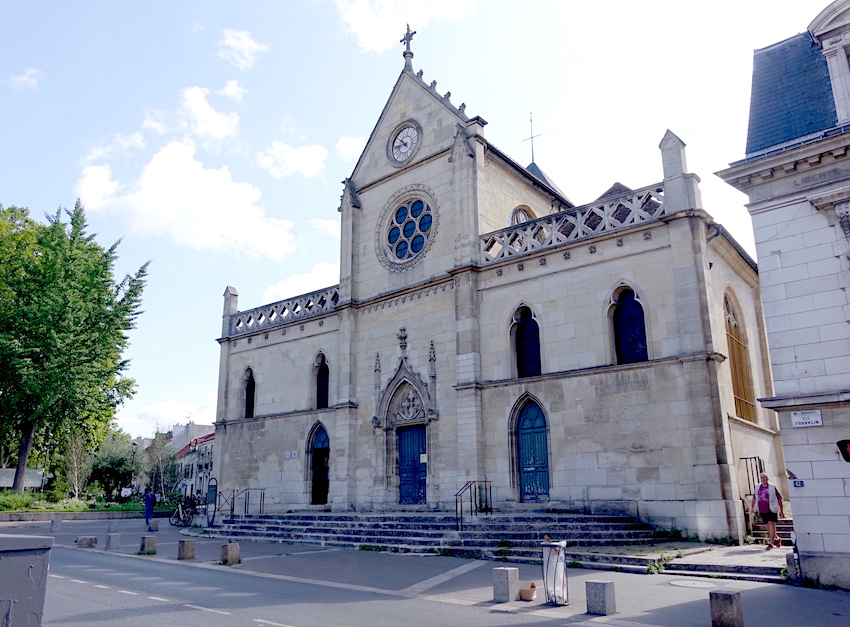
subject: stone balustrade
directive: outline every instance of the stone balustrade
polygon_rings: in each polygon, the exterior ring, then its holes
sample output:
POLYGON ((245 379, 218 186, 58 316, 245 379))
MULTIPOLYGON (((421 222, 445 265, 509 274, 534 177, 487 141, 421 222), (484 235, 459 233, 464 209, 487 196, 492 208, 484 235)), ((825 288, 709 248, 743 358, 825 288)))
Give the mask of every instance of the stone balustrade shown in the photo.
POLYGON ((238 312, 230 317, 230 338, 278 326, 295 321, 309 318, 333 311, 339 300, 339 284, 331 287, 262 306, 254 309, 238 312))
POLYGON ((536 219, 483 235, 480 239, 482 265, 557 246, 569 242, 585 239, 658 219, 666 213, 663 184, 654 185, 620 195, 609 197, 593 203, 536 219))

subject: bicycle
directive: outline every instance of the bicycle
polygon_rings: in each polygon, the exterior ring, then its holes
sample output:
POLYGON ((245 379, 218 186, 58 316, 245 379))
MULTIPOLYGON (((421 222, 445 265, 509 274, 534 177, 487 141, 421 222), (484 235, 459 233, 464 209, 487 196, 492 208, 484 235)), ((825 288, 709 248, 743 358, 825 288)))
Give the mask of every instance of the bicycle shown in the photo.
POLYGON ((174 526, 182 526, 187 527, 191 525, 193 520, 194 514, 192 508, 184 507, 182 503, 179 503, 169 519, 169 523, 174 526))

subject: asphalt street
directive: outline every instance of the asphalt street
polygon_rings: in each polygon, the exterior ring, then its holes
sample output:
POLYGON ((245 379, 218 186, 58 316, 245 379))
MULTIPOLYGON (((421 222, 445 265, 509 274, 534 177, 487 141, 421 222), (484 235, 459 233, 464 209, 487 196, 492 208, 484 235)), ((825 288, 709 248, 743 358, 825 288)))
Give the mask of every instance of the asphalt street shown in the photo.
MULTIPOLYGON (((741 581, 568 569, 570 605, 557 607, 546 604, 541 590, 536 601, 493 602, 492 568, 502 566, 518 567, 520 578, 543 585, 540 567, 444 557, 397 554, 299 544, 240 541, 242 564, 228 567, 219 564, 223 539, 197 538, 196 560, 177 561, 178 541, 186 537, 162 520, 160 532, 147 533, 142 520, 123 520, 117 523, 121 541, 119 551, 105 551, 107 521, 67 521, 54 537, 43 624, 59 626, 94 625, 148 626, 153 625, 281 625, 291 627, 342 625, 350 627, 529 625, 578 627, 603 624, 615 627, 677 626, 711 627, 708 592, 721 588, 741 591, 746 627, 830 627, 850 624, 850 593, 802 589, 784 585, 741 581), (584 582, 593 578, 615 582, 618 615, 596 618, 585 613, 584 582), (141 535, 157 535, 158 551, 155 556, 137 556, 141 535), (75 549, 76 537, 95 534, 100 541, 96 549, 75 549)), ((0 533, 49 535, 49 523, 0 523, 0 533)))

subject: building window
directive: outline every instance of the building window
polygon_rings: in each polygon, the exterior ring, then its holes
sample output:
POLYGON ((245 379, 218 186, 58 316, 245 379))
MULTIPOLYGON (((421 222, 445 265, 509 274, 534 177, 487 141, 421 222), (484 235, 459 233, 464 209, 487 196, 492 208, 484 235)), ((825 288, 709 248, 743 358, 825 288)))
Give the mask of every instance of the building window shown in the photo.
POLYGON ((512 212, 510 218, 510 226, 514 226, 535 219, 533 212, 526 206, 517 206, 512 212))
POLYGON ((251 418, 254 416, 255 400, 255 388, 256 386, 254 376, 252 371, 250 368, 246 370, 245 384, 245 405, 244 418, 251 418))
POLYGON ((423 200, 415 198, 406 201, 397 207, 389 225, 386 238, 389 256, 400 262, 411 259, 417 255, 424 249, 430 235, 433 222, 433 218, 430 207, 423 200))
POLYGON ((316 408, 321 409, 328 408, 329 404, 329 369, 324 355, 320 354, 316 361, 316 408))
POLYGON ((516 370, 518 378, 537 376, 542 373, 540 350, 539 328, 537 323, 534 319, 531 311, 528 307, 524 306, 518 309, 514 315, 513 331, 515 348, 516 370))
POLYGON ((644 311, 634 291, 626 287, 617 293, 613 302, 614 306, 612 318, 615 350, 617 364, 627 364, 648 361, 648 355, 644 311))
POLYGON ((724 307, 726 322, 726 331, 728 350, 732 379, 732 383, 736 414, 740 418, 754 422, 757 421, 754 391, 745 330, 737 311, 730 297, 727 293, 724 297, 724 307))

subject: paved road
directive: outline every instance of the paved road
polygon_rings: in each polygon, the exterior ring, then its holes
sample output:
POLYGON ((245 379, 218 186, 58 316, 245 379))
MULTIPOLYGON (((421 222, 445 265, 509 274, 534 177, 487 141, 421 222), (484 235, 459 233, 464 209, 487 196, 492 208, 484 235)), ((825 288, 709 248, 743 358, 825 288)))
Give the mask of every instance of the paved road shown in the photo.
MULTIPOLYGON (((570 606, 550 607, 542 600, 496 604, 492 599, 492 567, 503 565, 487 561, 335 549, 311 545, 241 542, 243 564, 229 568, 217 565, 222 539, 198 539, 195 562, 177 562, 178 530, 165 525, 157 534, 159 552, 155 557, 137 556, 140 536, 147 533, 141 520, 120 521, 121 547, 119 553, 74 548, 73 540, 80 535, 98 535, 101 548, 105 542, 106 521, 66 522, 56 538, 56 547, 52 552, 44 624, 52 626, 99 625, 204 625, 281 625, 303 627, 322 625, 368 626, 505 625, 646 627, 650 625, 676 627, 711 627, 707 593, 720 587, 741 590, 747 627, 830 627, 850 624, 850 593, 799 589, 783 585, 657 575, 652 576, 588 570, 569 570, 570 606), (599 578, 615 582, 619 615, 593 618, 585 613, 584 581, 599 578)), ((0 523, 0 532, 48 535, 49 523, 0 523)), ((531 579, 542 585, 540 566, 517 565, 521 579, 531 579)))

